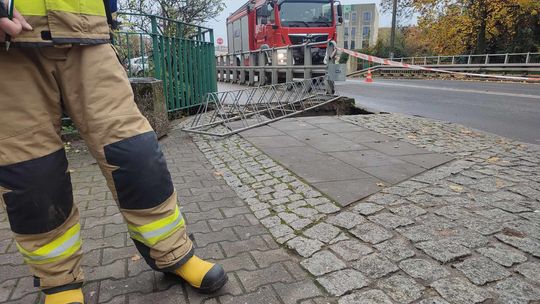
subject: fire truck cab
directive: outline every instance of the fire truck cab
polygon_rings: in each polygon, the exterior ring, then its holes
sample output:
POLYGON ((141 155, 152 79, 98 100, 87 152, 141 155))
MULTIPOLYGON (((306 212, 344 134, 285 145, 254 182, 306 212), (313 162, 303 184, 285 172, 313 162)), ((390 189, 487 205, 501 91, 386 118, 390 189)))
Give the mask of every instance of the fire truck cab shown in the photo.
MULTIPOLYGON (((252 0, 245 4, 227 18, 227 23, 229 54, 268 48, 302 44, 308 42, 323 42, 336 39, 336 25, 342 22, 342 8, 338 1, 330 0, 252 0)), ((325 45, 318 48, 314 48, 312 52, 312 60, 314 64, 322 63, 325 55, 325 45)), ((293 50, 294 64, 303 64, 304 51, 300 48, 293 50)), ((278 61, 286 62, 287 51, 278 52, 278 61)))

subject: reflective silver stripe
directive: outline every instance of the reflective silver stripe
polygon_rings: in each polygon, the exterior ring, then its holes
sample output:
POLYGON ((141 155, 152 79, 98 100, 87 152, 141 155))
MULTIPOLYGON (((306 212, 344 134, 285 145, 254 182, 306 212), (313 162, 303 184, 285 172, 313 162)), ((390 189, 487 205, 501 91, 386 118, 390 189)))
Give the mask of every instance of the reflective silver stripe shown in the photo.
POLYGON ((72 247, 79 241, 80 237, 80 230, 70 238, 67 240, 62 244, 46 255, 34 255, 28 256, 30 255, 25 255, 29 260, 36 261, 41 261, 55 258, 60 256, 72 247))
POLYGON ((181 222, 183 218, 180 212, 179 215, 175 221, 161 228, 156 230, 143 233, 135 232, 135 233, 139 235, 146 240, 163 235, 169 232, 177 225, 181 222))

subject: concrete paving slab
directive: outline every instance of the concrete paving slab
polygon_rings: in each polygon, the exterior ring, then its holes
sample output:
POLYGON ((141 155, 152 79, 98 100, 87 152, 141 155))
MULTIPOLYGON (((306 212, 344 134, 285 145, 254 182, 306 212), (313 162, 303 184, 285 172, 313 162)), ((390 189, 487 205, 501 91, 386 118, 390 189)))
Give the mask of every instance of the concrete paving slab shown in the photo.
POLYGON ((394 139, 383 134, 372 131, 361 131, 357 132, 340 132, 338 135, 345 138, 357 143, 374 142, 392 141, 394 139))
POLYGON ((296 118, 296 119, 307 122, 311 124, 318 125, 323 124, 340 122, 341 120, 336 116, 311 116, 309 117, 300 117, 296 118))
POLYGON ((274 136, 280 136, 287 135, 278 129, 267 126, 262 126, 260 127, 259 127, 242 132, 242 136, 247 137, 255 137, 274 136))
POLYGON ((389 166, 384 166, 368 167, 362 168, 362 171, 366 172, 390 184, 395 184, 408 179, 412 177, 425 171, 425 168, 411 164, 394 164, 389 166))
POLYGON ((337 133, 346 132, 352 132, 365 131, 365 129, 353 124, 342 121, 337 120, 337 122, 335 123, 328 123, 316 125, 319 126, 319 127, 329 131, 337 133))
MULTIPOLYGON (((309 182, 312 183, 330 181, 335 181, 353 179, 361 179, 370 177, 370 175, 345 163, 329 157, 328 158, 318 162, 311 162, 307 161, 301 162, 290 162, 289 166, 291 170, 309 182)), ((283 161, 277 160, 281 162, 283 161)))
POLYGON ((360 200, 377 192, 381 189, 377 184, 382 181, 374 178, 365 178, 363 179, 358 179, 339 181, 321 182, 313 184, 316 188, 323 192, 336 201, 340 205, 343 207, 350 205, 350 204, 360 200))
POLYGON ((307 139, 302 142, 304 142, 322 152, 331 152, 350 151, 354 151, 369 150, 370 148, 339 137, 327 136, 323 138, 318 137, 312 138, 307 139))
POLYGON ((283 136, 273 136, 255 137, 251 137, 250 140, 253 144, 262 149, 267 148, 291 147, 305 146, 305 144, 290 136, 285 135, 283 136))
POLYGON ((365 150, 363 151, 335 152, 329 153, 334 157, 349 164, 350 165, 356 168, 362 168, 378 166, 383 166, 403 164, 407 164, 406 162, 397 158, 389 156, 380 152, 373 150, 365 150))
POLYGON ((430 153, 429 151, 418 147, 411 144, 399 141, 393 140, 395 141, 376 142, 372 142, 364 143, 365 145, 383 153, 387 155, 397 156, 419 154, 426 154, 430 153))
POLYGON ((439 166, 448 162, 455 159, 451 157, 443 154, 432 153, 430 154, 412 155, 400 156, 399 158, 408 162, 422 167, 426 169, 430 169, 439 166))
MULTIPOLYGON (((279 161, 283 164, 289 164, 299 162, 318 162, 326 160, 327 156, 323 153, 313 148, 308 146, 302 147, 298 147, 267 148, 263 151, 272 158, 279 161)), ((249 140, 251 141, 251 137, 249 140)))
POLYGON ((317 127, 313 125, 303 121, 286 119, 285 120, 281 120, 270 124, 270 126, 279 130, 284 131, 294 130, 309 129, 316 129, 317 127))

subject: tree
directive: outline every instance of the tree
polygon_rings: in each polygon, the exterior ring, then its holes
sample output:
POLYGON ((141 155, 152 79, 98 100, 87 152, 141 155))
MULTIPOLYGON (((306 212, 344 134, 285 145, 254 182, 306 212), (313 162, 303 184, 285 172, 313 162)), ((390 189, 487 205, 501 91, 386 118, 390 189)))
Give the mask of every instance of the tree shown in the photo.
MULTIPOLYGON (((121 0, 119 4, 121 11, 126 12, 160 16, 166 18, 186 23, 199 25, 218 16, 222 12, 225 7, 224 0, 121 0)), ((140 30, 147 31, 149 26, 148 21, 143 18, 138 18, 128 18, 127 24, 136 27, 140 30)), ((176 29, 172 29, 167 22, 163 22, 162 26, 166 32, 176 31, 176 29)), ((190 33, 189 29, 185 29, 185 34, 190 33)))
MULTIPOLYGON (((417 38, 424 41, 435 54, 442 55, 464 53, 471 53, 526 52, 533 52, 539 50, 540 38, 540 1, 536 0, 401 0, 399 5, 400 9, 400 16, 410 16, 414 13, 418 15, 418 28, 420 32, 417 38)), ((392 0, 382 0, 382 9, 388 9, 388 4, 392 0)))

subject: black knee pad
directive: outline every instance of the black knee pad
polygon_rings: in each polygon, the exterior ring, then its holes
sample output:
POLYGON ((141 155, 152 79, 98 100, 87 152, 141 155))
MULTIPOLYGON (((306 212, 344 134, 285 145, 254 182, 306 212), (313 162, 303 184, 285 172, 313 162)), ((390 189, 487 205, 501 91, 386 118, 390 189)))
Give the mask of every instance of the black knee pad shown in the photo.
POLYGON ((44 233, 54 230, 64 223, 71 213, 73 205, 73 200, 71 180, 68 170, 68 164, 64 149, 40 158, 6 166, 0 166, 0 186, 9 190, 3 196, 12 231, 19 234, 37 234, 44 233))
POLYGON ((173 194, 174 189, 170 173, 167 168, 166 161, 158 143, 156 135, 154 131, 145 133, 105 146, 104 149, 106 159, 109 164, 118 167, 112 174, 120 207, 124 209, 133 210, 146 209, 155 207, 166 201, 173 194))

